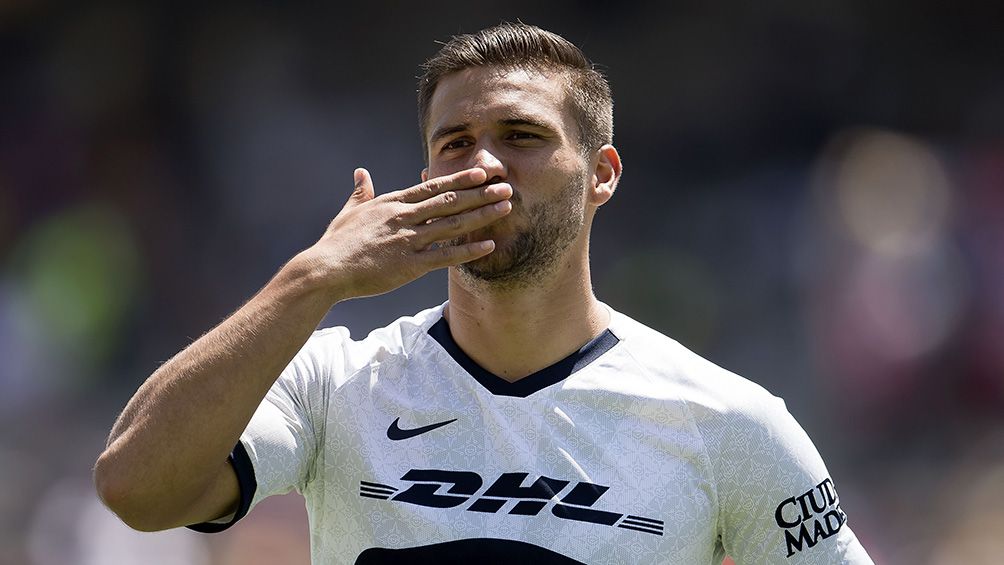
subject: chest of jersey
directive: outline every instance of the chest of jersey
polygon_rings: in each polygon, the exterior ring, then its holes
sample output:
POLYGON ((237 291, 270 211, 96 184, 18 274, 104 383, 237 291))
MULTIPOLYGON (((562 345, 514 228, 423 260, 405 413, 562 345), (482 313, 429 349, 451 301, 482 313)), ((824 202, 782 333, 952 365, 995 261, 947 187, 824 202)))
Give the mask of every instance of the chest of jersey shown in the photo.
POLYGON ((329 539, 313 539, 312 544, 357 545, 360 563, 398 562, 464 562, 522 557, 537 563, 712 563, 715 547, 717 502, 701 438, 689 419, 685 405, 666 391, 656 390, 614 349, 562 381, 523 397, 492 394, 444 354, 395 358, 367 369, 332 395, 313 482, 305 493, 314 532, 330 532, 329 539))

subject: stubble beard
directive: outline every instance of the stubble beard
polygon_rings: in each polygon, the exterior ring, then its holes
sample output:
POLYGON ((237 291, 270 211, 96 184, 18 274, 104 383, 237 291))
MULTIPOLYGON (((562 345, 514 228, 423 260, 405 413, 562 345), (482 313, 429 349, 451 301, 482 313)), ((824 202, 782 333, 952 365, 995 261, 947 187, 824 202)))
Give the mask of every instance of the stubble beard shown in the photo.
MULTIPOLYGON (((525 209, 519 207, 521 199, 516 195, 511 199, 515 204, 511 215, 520 215, 506 219, 522 221, 523 225, 511 240, 500 245, 490 254, 485 257, 457 266, 459 273, 470 282, 488 286, 495 290, 516 290, 536 285, 557 269, 564 254, 580 234, 584 221, 584 207, 583 202, 584 174, 573 175, 552 200, 539 202, 525 209)), ((469 242, 469 236, 454 240, 453 244, 469 242)))

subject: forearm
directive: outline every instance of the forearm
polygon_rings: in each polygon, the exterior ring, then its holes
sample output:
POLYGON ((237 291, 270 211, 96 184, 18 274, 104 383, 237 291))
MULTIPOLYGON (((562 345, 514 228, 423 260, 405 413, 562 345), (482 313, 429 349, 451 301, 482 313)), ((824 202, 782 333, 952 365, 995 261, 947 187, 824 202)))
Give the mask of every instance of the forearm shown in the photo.
POLYGON ((301 256, 287 264, 260 292, 226 320, 165 363, 139 388, 113 427, 106 449, 94 470, 100 493, 112 505, 150 509, 166 516, 182 512, 205 491, 273 382, 309 337, 335 300, 313 284, 301 256))

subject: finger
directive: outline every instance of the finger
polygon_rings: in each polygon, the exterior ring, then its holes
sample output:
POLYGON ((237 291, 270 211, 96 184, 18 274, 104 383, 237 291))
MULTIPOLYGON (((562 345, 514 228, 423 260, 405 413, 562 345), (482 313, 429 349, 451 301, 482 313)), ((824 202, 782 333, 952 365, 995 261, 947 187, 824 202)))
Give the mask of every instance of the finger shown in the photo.
POLYGON ((457 265, 474 260, 489 254, 496 248, 493 239, 457 245, 447 245, 424 251, 418 253, 418 257, 430 270, 457 265))
POLYGON ((349 203, 354 204, 359 204, 365 202, 374 198, 374 189, 371 176, 365 168, 357 168, 354 172, 354 190, 349 199, 349 203))
POLYGON ((493 204, 481 207, 458 214, 442 217, 433 222, 414 227, 416 244, 421 248, 435 242, 450 240, 462 235, 484 227, 511 213, 512 205, 508 200, 502 200, 493 204))
POLYGON ((416 224, 424 223, 430 220, 436 220, 509 199, 513 195, 512 187, 507 183, 498 183, 478 188, 461 190, 450 190, 424 201, 414 204, 411 213, 416 224))
POLYGON ((408 203, 420 202, 451 190, 461 190, 475 187, 484 183, 487 179, 487 173, 482 168, 473 168, 449 175, 434 178, 413 187, 400 191, 397 196, 398 200, 408 203))

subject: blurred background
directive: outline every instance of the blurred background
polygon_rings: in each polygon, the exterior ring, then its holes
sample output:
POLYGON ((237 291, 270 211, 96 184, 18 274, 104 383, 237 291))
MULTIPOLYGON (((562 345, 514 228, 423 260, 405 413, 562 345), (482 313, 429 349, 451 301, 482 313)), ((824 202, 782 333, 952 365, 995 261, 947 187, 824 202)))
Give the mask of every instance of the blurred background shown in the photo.
MULTIPOLYGON (((577 44, 608 74, 615 96, 615 137, 626 167, 618 193, 597 217, 593 239, 594 282, 599 298, 784 398, 826 459, 855 532, 878 564, 999 564, 1004 558, 1004 57, 1001 3, 889 2, 616 3, 584 2, 289 3, 0 1, 0 564, 307 564, 308 538, 302 500, 295 494, 268 501, 226 534, 133 533, 99 504, 89 474, 118 411, 150 372, 249 298, 288 257, 314 242, 351 192, 353 167, 369 167, 379 192, 413 185, 423 166, 414 105, 417 68, 448 36, 516 18, 556 31, 577 44)), ((339 304, 325 323, 347 325, 355 337, 446 298, 441 271, 382 297, 339 304)))

